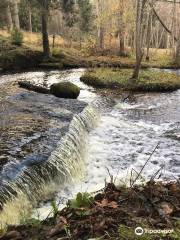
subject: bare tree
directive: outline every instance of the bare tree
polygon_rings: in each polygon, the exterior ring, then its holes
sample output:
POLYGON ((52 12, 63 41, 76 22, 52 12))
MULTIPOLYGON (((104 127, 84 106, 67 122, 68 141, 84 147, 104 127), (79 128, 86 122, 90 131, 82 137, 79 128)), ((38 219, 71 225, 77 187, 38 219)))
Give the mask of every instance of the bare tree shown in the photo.
POLYGON ((18 2, 17 0, 12 0, 11 2, 11 6, 12 12, 11 10, 12 14, 12 18, 14 25, 15 28, 19 29, 20 28, 19 17, 18 2))
MULTIPOLYGON (((149 4, 151 7, 155 16, 156 16, 158 20, 166 31, 171 35, 172 35, 172 31, 167 27, 169 26, 166 26, 166 25, 161 18, 157 12, 154 6, 150 1, 149 4)), ((177 41, 176 35, 175 37, 174 35, 174 40, 177 41)))
POLYGON ((6 19, 8 31, 11 31, 13 27, 13 25, 11 13, 9 4, 6 4, 5 11, 6 15, 6 19))
POLYGON ((123 16, 124 18, 124 0, 119 0, 119 14, 118 18, 119 32, 119 50, 120 56, 124 56, 125 54, 125 35, 124 37, 125 33, 125 26, 123 16))
MULTIPOLYGON (((180 63, 180 37, 177 42, 176 53, 175 61, 179 67, 180 63)), ((180 32, 179 33, 180 35, 180 32)))
POLYGON ((48 25, 49 9, 49 0, 40 0, 42 8, 42 32, 43 44, 43 48, 44 58, 49 58, 50 56, 50 48, 49 44, 48 29, 48 25))
POLYGON ((97 46, 99 49, 103 49, 104 47, 104 29, 103 22, 103 18, 102 14, 103 16, 104 0, 97 0, 97 10, 98 22, 97 27, 98 25, 97 34, 97 46))
POLYGON ((8 0, 1 0, 0 3, 1 12, 4 12, 4 16, 6 21, 6 24, 8 31, 11 31, 13 27, 12 16, 11 16, 10 1, 8 0))
POLYGON ((153 13, 151 9, 150 8, 148 15, 147 30, 146 44, 147 48, 146 55, 146 61, 149 61, 150 57, 149 58, 149 54, 151 39, 152 31, 152 27, 153 13))
POLYGON ((178 25, 178 32, 177 30, 178 38, 176 44, 175 61, 178 66, 180 66, 180 25, 178 25))
POLYGON ((132 77, 132 79, 133 79, 137 80, 139 76, 139 73, 143 56, 143 39, 145 30, 143 22, 144 20, 145 12, 145 8, 147 0, 137 0, 136 13, 136 62, 134 70, 132 77))
POLYGON ((31 5, 29 2, 28 9, 28 28, 29 32, 32 32, 32 14, 31 5))

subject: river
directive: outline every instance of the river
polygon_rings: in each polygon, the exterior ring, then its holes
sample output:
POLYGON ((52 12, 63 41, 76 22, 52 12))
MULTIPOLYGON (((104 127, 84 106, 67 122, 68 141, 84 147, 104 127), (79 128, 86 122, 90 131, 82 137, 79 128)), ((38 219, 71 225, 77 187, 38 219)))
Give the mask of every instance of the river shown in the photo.
MULTIPOLYGON (((157 179, 174 180, 180 177, 180 90, 169 93, 138 93, 129 99, 122 101, 129 94, 103 90, 97 91, 79 81, 85 69, 76 69, 77 70, 43 72, 43 71, 0 76, 1 108, 1 138, 0 142, 1 148, 1 159, 4 163, 1 170, 0 177, 2 186, 8 186, 9 195, 18 195, 22 191, 24 200, 24 194, 29 196, 34 195, 30 200, 40 203, 34 214, 43 218, 47 216, 51 208, 47 197, 46 202, 43 193, 53 194, 58 204, 60 198, 63 204, 67 198, 73 197, 79 191, 88 191, 93 192, 104 187, 105 179, 108 179, 110 174, 114 176, 117 182, 128 184, 132 169, 139 172, 157 145, 159 145, 142 173, 142 181, 149 179, 158 171, 157 179), (63 100, 50 96, 29 92, 18 88, 16 82, 20 80, 26 80, 39 85, 48 87, 53 83, 63 80, 71 81, 82 89, 78 100, 63 100), (45 180, 49 174, 48 169, 50 169, 49 184, 45 180), (18 188, 17 193, 12 193, 12 188, 18 188), (35 177, 38 181, 33 180, 35 177)), ((3 221, 15 223, 20 215, 13 216, 9 213, 2 215, 3 221)), ((21 203, 7 204, 4 211, 16 207, 22 208, 21 203)), ((5 196, 7 187, 0 195, 8 202, 5 196)), ((4 204, 4 199, 0 201, 4 204)))

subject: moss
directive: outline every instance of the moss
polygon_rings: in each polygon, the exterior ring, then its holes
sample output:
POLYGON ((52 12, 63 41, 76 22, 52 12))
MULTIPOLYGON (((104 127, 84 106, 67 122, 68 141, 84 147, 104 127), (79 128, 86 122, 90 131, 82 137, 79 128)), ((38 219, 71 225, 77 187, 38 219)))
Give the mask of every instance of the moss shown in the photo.
POLYGON ((137 82, 128 80, 131 78, 133 70, 131 69, 121 69, 115 70, 117 69, 111 69, 104 68, 100 69, 96 69, 91 71, 87 71, 81 78, 81 82, 82 81, 87 84, 95 87, 106 88, 111 88, 109 89, 118 88, 123 90, 138 91, 163 92, 176 90, 180 88, 180 76, 178 76, 174 73, 167 73, 159 72, 151 70, 142 70, 140 73, 139 79, 137 82))
POLYGON ((119 227, 119 231, 118 229, 120 239, 125 240, 140 240, 138 239, 143 240, 151 240, 155 239, 150 235, 148 234, 144 234, 141 236, 137 236, 135 233, 135 228, 124 226, 126 225, 120 225, 119 227))
POLYGON ((0 68, 5 71, 16 70, 27 69, 32 68, 36 68, 42 60, 42 52, 35 50, 29 48, 24 46, 16 46, 12 44, 11 43, 9 39, 4 37, 0 35, 0 68))
POLYGON ((24 69, 37 67, 42 60, 42 53, 38 51, 33 51, 27 48, 19 48, 21 47, 17 48, 3 52, 0 56, 0 64, 3 70, 19 70, 24 69))
MULTIPOLYGON (((125 240, 168 240, 176 240, 180 239, 180 230, 178 228, 174 229, 173 233, 169 234, 161 234, 163 233, 158 234, 154 234, 144 233, 140 236, 137 236, 135 233, 135 228, 137 227, 128 227, 124 225, 120 225, 118 231, 118 232, 120 239, 125 240)), ((144 230, 145 228, 150 229, 152 229, 152 227, 148 226, 146 227, 145 225, 144 230)), ((155 230, 157 230, 156 228, 155 230)))
POLYGON ((66 82, 59 82, 61 83, 54 84, 51 86, 50 91, 51 93, 57 97, 64 98, 70 98, 75 99, 79 96, 80 92, 80 91, 79 87, 73 84, 74 83, 66 82))

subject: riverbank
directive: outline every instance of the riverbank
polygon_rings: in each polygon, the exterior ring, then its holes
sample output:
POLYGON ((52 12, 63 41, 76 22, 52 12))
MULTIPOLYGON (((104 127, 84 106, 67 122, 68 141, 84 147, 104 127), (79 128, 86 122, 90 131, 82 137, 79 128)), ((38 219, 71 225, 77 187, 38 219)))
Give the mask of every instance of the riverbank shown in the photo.
MULTIPOLYGON (((52 57, 47 61, 43 61, 42 47, 40 47, 39 41, 40 35, 34 42, 29 42, 31 38, 29 34, 27 38, 24 32, 25 40, 23 46, 16 46, 11 44, 10 40, 9 35, 1 35, 2 31, 0 33, 0 68, 1 72, 26 70, 33 69, 46 69, 44 70, 58 69, 60 70, 74 68, 85 68, 106 67, 113 68, 111 67, 124 68, 133 68, 135 64, 135 57, 130 54, 126 57, 121 57, 117 55, 108 54, 100 53, 93 54, 84 49, 80 50, 70 47, 65 46, 61 46, 52 49, 52 57)), ((157 52, 152 54, 152 57, 149 62, 143 60, 142 64, 142 68, 156 67, 157 68, 167 68, 176 69, 179 67, 173 62, 168 54, 164 52, 158 53, 157 52)))
POLYGON ((163 92, 172 91, 176 90, 180 88, 180 76, 174 73, 170 73, 157 71, 153 70, 141 70, 140 73, 139 79, 136 83, 135 80, 131 80, 132 75, 133 71, 132 69, 115 69, 102 68, 98 69, 94 69, 86 71, 86 73, 81 77, 81 81, 87 84, 88 85, 98 88, 119 89, 127 91, 133 91, 142 92, 140 91, 149 92, 163 92))
POLYGON ((53 217, 43 221, 32 219, 27 219, 22 225, 16 226, 8 226, 6 234, 0 237, 1 240, 21 239, 25 240, 36 239, 40 240, 49 239, 53 240, 58 239, 72 239, 76 240, 78 239, 85 240, 93 238, 100 239, 117 239, 134 240, 138 239, 149 240, 178 240, 180 237, 180 233, 179 229, 180 225, 179 218, 180 210, 180 186, 179 182, 173 182, 165 184, 161 182, 157 183, 151 181, 146 184, 139 186, 133 186, 128 188, 124 186, 116 187, 113 183, 107 184, 104 190, 93 197, 87 193, 81 193, 77 194, 76 198, 68 201, 67 206, 62 210, 58 212, 56 204, 52 203, 52 211, 54 215, 53 217), (138 226, 145 231, 139 236, 135 234, 135 230, 138 226))

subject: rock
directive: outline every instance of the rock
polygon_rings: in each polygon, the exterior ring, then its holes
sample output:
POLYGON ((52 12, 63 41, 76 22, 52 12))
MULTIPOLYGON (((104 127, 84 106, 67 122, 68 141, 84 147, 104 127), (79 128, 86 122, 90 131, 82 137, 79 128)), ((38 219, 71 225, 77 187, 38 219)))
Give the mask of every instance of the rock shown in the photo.
POLYGON ((75 99, 79 96, 80 92, 80 88, 72 83, 70 82, 62 82, 55 84, 51 85, 50 89, 50 93, 56 96, 56 97, 63 98, 68 98, 75 99))

